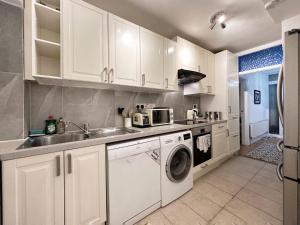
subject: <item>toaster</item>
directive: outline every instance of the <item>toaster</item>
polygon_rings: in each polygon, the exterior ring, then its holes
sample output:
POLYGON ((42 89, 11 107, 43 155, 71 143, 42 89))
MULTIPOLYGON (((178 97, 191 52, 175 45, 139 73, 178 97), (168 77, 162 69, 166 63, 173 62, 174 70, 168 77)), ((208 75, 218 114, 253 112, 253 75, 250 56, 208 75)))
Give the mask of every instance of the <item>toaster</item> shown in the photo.
POLYGON ((146 127, 150 126, 150 119, 148 114, 146 113, 135 113, 133 116, 133 123, 132 121, 133 126, 138 127, 146 127))

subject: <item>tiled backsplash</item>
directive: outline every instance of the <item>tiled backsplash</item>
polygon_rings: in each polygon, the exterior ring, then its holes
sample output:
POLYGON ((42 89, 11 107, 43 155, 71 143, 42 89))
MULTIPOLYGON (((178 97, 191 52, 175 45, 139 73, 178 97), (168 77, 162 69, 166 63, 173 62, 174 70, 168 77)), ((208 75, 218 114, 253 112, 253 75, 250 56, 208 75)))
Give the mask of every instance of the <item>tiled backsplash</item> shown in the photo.
POLYGON ((174 107, 174 115, 175 119, 184 119, 186 114, 186 110, 192 108, 193 104, 198 104, 199 106, 200 97, 184 97, 182 91, 167 93, 139 93, 119 91, 109 90, 102 90, 78 88, 74 88, 50 86, 43 86, 33 82, 29 82, 29 89, 27 94, 25 95, 30 97, 30 125, 31 129, 40 129, 44 128, 44 121, 50 114, 57 118, 63 116, 65 120, 71 121, 77 123, 89 123, 92 128, 115 126, 123 126, 123 118, 117 114, 117 107, 124 107, 126 110, 131 109, 135 110, 135 105, 139 103, 153 103, 157 106, 174 107))
POLYGON ((24 93, 23 70, 23 9, 18 7, 13 6, 3 2, 0 0, 0 125, 0 140, 14 139, 23 138, 24 118, 24 93))

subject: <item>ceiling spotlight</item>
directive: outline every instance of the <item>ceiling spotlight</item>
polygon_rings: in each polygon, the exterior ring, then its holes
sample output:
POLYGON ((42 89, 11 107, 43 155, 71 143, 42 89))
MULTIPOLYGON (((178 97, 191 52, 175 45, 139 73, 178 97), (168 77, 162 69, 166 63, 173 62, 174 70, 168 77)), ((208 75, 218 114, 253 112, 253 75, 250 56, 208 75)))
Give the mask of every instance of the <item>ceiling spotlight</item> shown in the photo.
POLYGON ((218 11, 220 12, 216 12, 210 19, 210 29, 213 30, 213 29, 217 23, 220 24, 221 28, 224 29, 226 28, 225 19, 226 21, 226 15, 224 11, 218 11))

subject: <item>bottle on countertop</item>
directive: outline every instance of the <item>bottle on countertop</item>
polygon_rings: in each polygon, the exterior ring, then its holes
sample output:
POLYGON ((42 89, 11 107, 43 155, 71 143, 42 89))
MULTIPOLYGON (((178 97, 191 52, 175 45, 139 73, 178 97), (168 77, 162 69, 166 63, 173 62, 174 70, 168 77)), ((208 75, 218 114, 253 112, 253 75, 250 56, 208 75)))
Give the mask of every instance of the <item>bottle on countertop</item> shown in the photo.
POLYGON ((57 123, 57 134, 64 134, 66 129, 66 125, 65 122, 64 122, 62 117, 60 117, 57 123))
POLYGON ((57 130, 56 123, 56 119, 53 119, 55 118, 51 115, 49 115, 47 120, 45 122, 45 133, 48 135, 56 134, 57 130))

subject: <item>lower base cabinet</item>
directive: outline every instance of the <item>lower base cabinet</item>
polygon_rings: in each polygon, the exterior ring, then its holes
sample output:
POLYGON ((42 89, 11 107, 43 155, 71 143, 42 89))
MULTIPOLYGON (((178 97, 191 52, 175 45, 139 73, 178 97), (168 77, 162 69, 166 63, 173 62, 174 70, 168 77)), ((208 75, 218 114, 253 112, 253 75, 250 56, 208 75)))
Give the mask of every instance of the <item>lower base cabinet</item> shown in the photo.
POLYGON ((220 124, 216 124, 212 125, 212 158, 216 158, 224 154, 225 154, 229 153, 228 140, 228 132, 227 125, 226 123, 222 123, 220 124))
POLYGON ((92 225, 101 225, 105 223, 106 219, 106 208, 105 145, 100 145, 62 152, 53 153, 6 161, 2 162, 2 188, 3 210, 3 225, 83 225, 87 224, 92 225))

